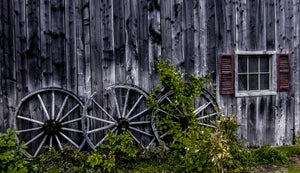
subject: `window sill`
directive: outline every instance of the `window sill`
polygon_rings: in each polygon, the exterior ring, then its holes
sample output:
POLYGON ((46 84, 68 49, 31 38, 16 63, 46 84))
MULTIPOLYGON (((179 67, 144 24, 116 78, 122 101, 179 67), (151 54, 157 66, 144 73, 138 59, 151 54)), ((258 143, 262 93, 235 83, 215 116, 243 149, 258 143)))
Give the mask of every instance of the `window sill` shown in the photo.
POLYGON ((244 97, 259 96, 270 96, 275 95, 278 93, 274 91, 250 91, 240 92, 236 91, 235 93, 235 97, 244 97))

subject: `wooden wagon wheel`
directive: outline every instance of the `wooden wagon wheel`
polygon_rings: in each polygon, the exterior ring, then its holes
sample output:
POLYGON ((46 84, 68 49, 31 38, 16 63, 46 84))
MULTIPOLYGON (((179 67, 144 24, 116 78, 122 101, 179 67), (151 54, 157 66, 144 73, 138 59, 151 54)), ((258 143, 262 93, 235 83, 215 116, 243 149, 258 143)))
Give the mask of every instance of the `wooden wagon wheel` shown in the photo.
MULTIPOLYGON (((215 123, 216 118, 220 116, 219 110, 216 102, 214 98, 207 90, 203 90, 201 95, 193 100, 194 110, 193 112, 196 117, 196 118, 198 125, 212 128, 216 128, 215 127, 214 121, 215 123)), ((153 127, 154 133, 158 141, 173 142, 173 137, 167 134, 168 129, 157 129, 157 127, 156 123, 157 119, 155 118, 159 118, 164 116, 168 113, 162 108, 162 105, 164 105, 172 103, 172 98, 174 94, 172 91, 165 94, 161 97, 158 99, 158 103, 159 107, 156 113, 152 117, 151 121, 153 125, 153 127)), ((188 117, 178 117, 171 114, 171 120, 175 123, 180 122, 182 128, 188 128, 188 117)), ((175 111, 180 112, 178 113, 183 114, 185 113, 175 107, 175 111)))
POLYGON ((85 141, 81 127, 83 108, 83 104, 79 98, 74 94, 66 90, 58 88, 48 88, 44 89, 41 89, 26 96, 20 101, 15 113, 15 125, 19 134, 17 139, 20 141, 24 141, 26 146, 28 146, 26 155, 29 157, 35 157, 44 150, 44 146, 56 147, 62 150, 65 146, 74 146, 78 149, 81 149, 84 145, 85 141))
POLYGON ((103 95, 100 93, 94 93, 92 97, 88 101, 84 109, 84 117, 85 121, 83 125, 85 126, 84 131, 86 139, 90 146, 94 149, 102 143, 104 142, 107 136, 105 131, 111 130, 117 135, 125 131, 130 131, 130 134, 135 141, 143 147, 147 146, 155 141, 155 137, 152 128, 150 118, 149 108, 147 108, 147 100, 148 94, 144 91, 136 86, 124 84, 115 84, 106 88, 103 95))

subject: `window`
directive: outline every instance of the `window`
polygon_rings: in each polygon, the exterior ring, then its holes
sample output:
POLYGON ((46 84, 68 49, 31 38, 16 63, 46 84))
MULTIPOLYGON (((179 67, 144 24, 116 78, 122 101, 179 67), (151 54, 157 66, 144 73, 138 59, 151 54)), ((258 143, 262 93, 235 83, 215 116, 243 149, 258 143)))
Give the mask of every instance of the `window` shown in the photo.
POLYGON ((271 56, 269 55, 239 55, 238 58, 238 73, 237 71, 238 79, 238 90, 239 92, 246 91, 253 91, 270 90, 271 74, 271 68, 270 64, 271 56))
POLYGON ((291 84, 290 79, 290 73, 289 54, 278 54, 274 51, 237 51, 235 55, 231 54, 219 54, 219 91, 221 95, 226 94, 235 94, 235 97, 250 96, 276 95, 276 92, 289 92, 291 84))

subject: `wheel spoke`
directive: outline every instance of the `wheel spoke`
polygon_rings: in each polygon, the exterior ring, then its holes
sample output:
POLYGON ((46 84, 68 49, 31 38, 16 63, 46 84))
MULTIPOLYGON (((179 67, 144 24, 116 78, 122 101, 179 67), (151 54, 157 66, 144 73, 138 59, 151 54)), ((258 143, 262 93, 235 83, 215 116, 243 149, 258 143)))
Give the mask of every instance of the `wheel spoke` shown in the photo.
POLYGON ((197 123, 200 125, 209 127, 213 128, 217 128, 215 126, 203 123, 197 123))
POLYGON ((79 146, 72 140, 63 133, 61 132, 58 133, 67 140, 77 148, 79 148, 79 146))
POLYGON ((60 149, 61 151, 63 149, 60 141, 57 135, 55 135, 55 138, 57 142, 60 149))
POLYGON ((82 133, 82 131, 80 130, 69 128, 62 127, 61 130, 69 131, 78 133, 82 133))
POLYGON ((89 131, 86 132, 89 134, 100 131, 108 129, 114 126, 115 125, 112 124, 99 128, 89 131))
POLYGON ((167 132, 165 133, 160 136, 160 138, 164 138, 167 134, 167 132))
POLYGON ((113 91, 113 95, 115 102, 117 110, 118 118, 121 118, 121 116, 118 102, 117 97, 115 92, 115 88, 113 88, 112 93, 113 91))
POLYGON ((125 117, 127 107, 128 97, 129 99, 129 94, 130 90, 128 88, 127 91, 124 105, 122 116, 122 118, 125 117))
POLYGON ((214 113, 204 116, 196 118, 198 120, 206 119, 207 118, 217 115, 217 113, 214 113))
POLYGON ((41 94, 37 94, 37 96, 41 105, 46 116, 49 121, 50 118, 49 114, 42 99, 40 95, 41 94))
POLYGON ((60 122, 66 118, 68 115, 69 117, 69 113, 70 115, 74 110, 80 106, 79 104, 76 105, 68 112, 58 121, 60 122))
POLYGON ((35 151, 34 156, 35 158, 44 144, 48 136, 49 135, 45 135, 42 141, 38 147, 36 153, 35 151))
POLYGON ((143 149, 144 147, 140 141, 131 133, 130 134, 135 141, 142 146, 143 149))
POLYGON ((62 106, 61 106, 56 118, 56 121, 59 119, 62 114, 62 110, 63 111, 66 104, 69 96, 67 95, 64 100, 62 104, 62 106))
MULTIPOLYGON (((102 143, 104 142, 107 137, 107 135, 105 135, 95 146, 97 147, 98 146, 102 143)), ((113 132, 118 128, 116 127, 111 131, 113 132)))
POLYGON ((152 122, 148 121, 141 121, 137 122, 129 122, 129 125, 133 125, 146 124, 150 124, 152 122))
POLYGON ((117 124, 114 122, 110 121, 96 117, 88 115, 85 117, 91 118, 89 119, 94 119, 99 121, 104 122, 111 124, 117 124))
POLYGON ((139 132, 148 136, 154 136, 152 134, 145 132, 139 129, 135 128, 131 126, 130 125, 129 129, 139 132))
POLYGON ((18 118, 32 122, 42 125, 44 125, 44 123, 40 121, 29 118, 18 115, 17 118, 18 118))
POLYGON ((116 120, 103 108, 102 109, 102 105, 101 107, 94 99, 93 101, 105 114, 114 121, 116 120))
POLYGON ((36 136, 24 144, 26 146, 34 141, 44 134, 44 132, 39 133, 37 136, 36 136))
POLYGON ((199 113, 209 106, 212 102, 209 102, 201 106, 192 112, 196 115, 199 114, 199 113))
POLYGON ((126 116, 125 118, 128 118, 138 104, 143 97, 143 95, 141 95, 138 99, 136 103, 134 105, 126 116))
POLYGON ((55 110, 55 93, 53 89, 52 94, 52 106, 51 115, 51 119, 54 120, 55 110))
POLYGON ((81 118, 77 118, 72 120, 71 120, 61 123, 63 125, 69 124, 74 122, 81 121, 83 119, 81 118))
POLYGON ((51 135, 49 141, 49 146, 52 147, 53 143, 53 137, 51 135))
POLYGON ((149 108, 146 109, 133 116, 128 119, 128 121, 130 121, 135 118, 143 114, 149 110, 149 108))
POLYGON ((37 127, 35 128, 26 129, 22 130, 19 130, 16 132, 20 133, 34 131, 39 130, 43 127, 37 127))

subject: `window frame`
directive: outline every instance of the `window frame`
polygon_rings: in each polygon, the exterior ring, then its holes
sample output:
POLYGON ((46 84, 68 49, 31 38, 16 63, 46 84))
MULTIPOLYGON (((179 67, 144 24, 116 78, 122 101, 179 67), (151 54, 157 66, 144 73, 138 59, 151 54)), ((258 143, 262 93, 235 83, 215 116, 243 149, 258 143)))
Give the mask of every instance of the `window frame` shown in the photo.
POLYGON ((236 51, 234 57, 234 63, 236 64, 234 68, 235 72, 234 75, 235 89, 235 97, 257 96, 276 95, 277 93, 277 80, 276 76, 277 72, 276 71, 277 68, 276 63, 277 65, 276 58, 276 51, 236 51), (239 56, 250 56, 252 55, 266 55, 270 56, 271 60, 270 61, 271 65, 270 63, 270 82, 269 80, 270 85, 270 89, 268 90, 251 90, 239 91, 238 84, 238 60, 239 56))

